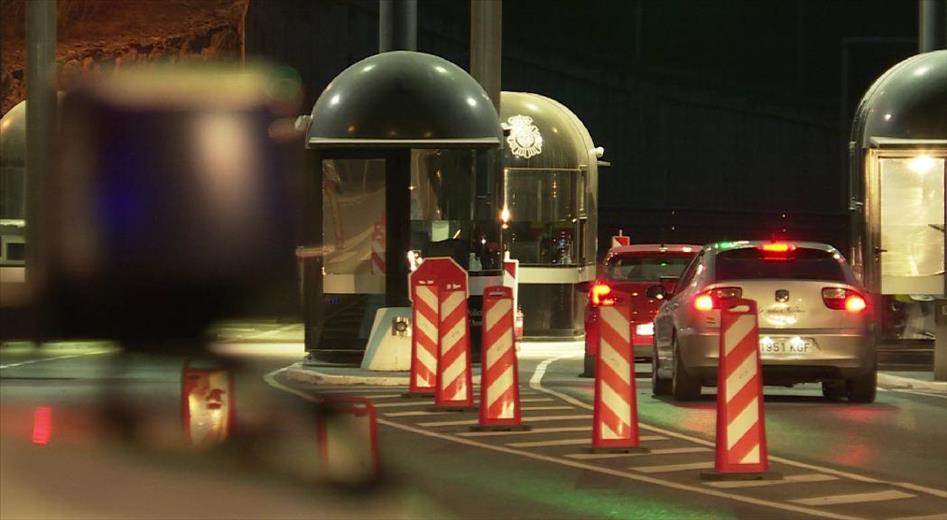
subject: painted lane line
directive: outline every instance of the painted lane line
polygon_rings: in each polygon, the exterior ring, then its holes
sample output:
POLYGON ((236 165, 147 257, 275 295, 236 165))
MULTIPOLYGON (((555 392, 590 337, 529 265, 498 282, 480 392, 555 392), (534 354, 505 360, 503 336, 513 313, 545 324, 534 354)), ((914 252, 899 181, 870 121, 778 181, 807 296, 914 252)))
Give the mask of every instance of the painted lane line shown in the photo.
MULTIPOLYGON (((503 446, 492 445, 461 437, 427 430, 379 418, 379 424, 425 436, 459 444, 500 452, 583 470, 672 489, 721 498, 779 510, 805 514, 809 516, 842 520, 856 520, 860 518, 786 503, 778 503, 677 482, 669 481, 646 475, 629 473, 618 470, 526 451, 517 450, 503 446)), ((519 434, 532 432, 464 432, 468 434, 499 433, 510 433, 519 434)))
POLYGON ((521 404, 522 403, 546 402, 554 401, 554 399, 546 397, 541 397, 543 398, 532 398, 520 399, 521 404))
MULTIPOLYGON (((676 448, 654 449, 644 453, 591 453, 569 454, 565 456, 573 459, 582 460, 590 460, 629 457, 641 457, 688 453, 704 452, 711 451, 707 448, 701 447, 686 447, 684 448, 676 448)), ((646 441, 648 436, 642 436, 639 440, 646 441)), ((659 439, 666 439, 662 437, 656 437, 659 439)))
MULTIPOLYGON (((886 481, 828 467, 815 465, 771 455, 767 458, 772 462, 776 462, 815 472, 819 472, 866 483, 884 484, 903 488, 942 498, 947 498, 947 490, 932 488, 911 483, 886 481)), ((558 398, 572 404, 590 410, 594 409, 591 405, 564 393, 549 389, 542 386, 542 378, 549 364, 558 360, 567 358, 570 356, 561 356, 546 359, 539 364, 529 382, 530 387, 536 390, 558 398)), ((715 447, 715 442, 707 440, 645 423, 639 422, 640 428, 671 437, 710 447, 715 447)))
POLYGON ((837 480, 836 476, 814 473, 809 474, 804 474, 787 476, 781 480, 757 480, 735 481, 719 481, 705 482, 704 484, 710 486, 723 489, 761 487, 798 483, 820 482, 824 481, 837 480))
POLYGON ((697 462, 695 463, 689 463, 651 466, 631 467, 629 469, 649 474, 658 473, 678 472, 682 471, 697 470, 713 469, 715 463, 711 462, 697 462))
POLYGON ((386 408, 409 407, 430 407, 433 403, 429 401, 425 400, 417 400, 415 401, 394 402, 378 403, 373 403, 375 408, 386 408))
POLYGON ((916 495, 895 490, 886 490, 886 491, 852 494, 816 497, 790 500, 791 502, 808 506, 824 506, 845 504, 875 502, 911 498, 917 497, 916 495))
POLYGON ((915 516, 903 517, 898 517, 891 520, 947 520, 947 513, 936 514, 915 516))
POLYGON ((356 394, 377 392, 381 392, 385 395, 399 396, 408 390, 406 389, 399 391, 398 387, 358 387, 342 388, 320 389, 316 386, 313 392, 324 394, 356 394))
POLYGON ((0 365, 0 370, 5 369, 25 366, 38 363, 61 360, 70 359, 88 356, 105 354, 115 351, 96 351, 87 353, 74 354, 44 358, 35 359, 14 363, 4 364, 6 365, 0 365))
MULTIPOLYGON (((581 415, 547 416, 522 417, 522 422, 543 422, 556 421, 579 420, 587 420, 593 417, 587 414, 581 415)), ((479 419, 472 419, 468 420, 441 421, 418 423, 418 426, 426 427, 459 426, 477 424, 479 419)))
MULTIPOLYGON (((500 452, 560 465, 668 488, 731 500, 774 509, 805 514, 816 517, 844 520, 858 520, 856 517, 790 504, 769 502, 765 500, 733 494, 722 491, 669 481, 645 475, 633 474, 609 468, 596 466, 580 462, 557 458, 536 453, 517 450, 501 446, 490 445, 459 436, 475 436, 469 434, 514 434, 545 433, 551 430, 562 431, 589 431, 591 428, 573 429, 557 428, 539 429, 523 432, 465 432, 455 436, 426 430, 379 418, 379 424, 424 436, 464 445, 500 452)), ((270 386, 298 396, 309 401, 318 401, 319 399, 280 383, 274 377, 284 368, 264 375, 264 379, 270 386)))
POLYGON ((526 407, 522 407, 520 411, 537 411, 560 410, 572 410, 576 409, 572 406, 530 406, 526 407))
POLYGON ((439 411, 434 411, 423 410, 419 411, 410 411, 398 412, 384 413, 383 415, 387 417, 407 417, 424 416, 439 415, 455 413, 455 412, 447 410, 439 411))
MULTIPOLYGON (((571 446, 578 445, 591 446, 591 438, 582 438, 580 439, 566 439, 542 441, 519 442, 509 443, 505 444, 510 447, 517 447, 521 448, 538 447, 563 446, 571 446)), ((654 441, 663 440, 667 438, 657 436, 644 436, 639 440, 648 441, 654 441)), ((568 454, 567 457, 576 458, 584 458, 582 457, 574 457, 573 454, 568 454)))
POLYGON ((455 434, 462 437, 500 436, 505 435, 533 435, 549 433, 572 432, 591 432, 591 426, 571 427, 549 428, 538 428, 522 431, 480 431, 462 432, 455 434))

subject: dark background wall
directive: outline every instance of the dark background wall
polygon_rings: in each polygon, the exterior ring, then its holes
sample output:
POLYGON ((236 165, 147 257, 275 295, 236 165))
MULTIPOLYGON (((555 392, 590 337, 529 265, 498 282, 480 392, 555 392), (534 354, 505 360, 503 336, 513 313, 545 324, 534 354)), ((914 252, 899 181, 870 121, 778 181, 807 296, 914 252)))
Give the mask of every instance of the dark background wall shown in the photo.
MULTIPOLYGON (((600 254, 608 237, 621 227, 637 241, 682 241, 702 243, 719 239, 784 237, 827 241, 844 249, 847 245, 847 133, 854 107, 873 79, 898 61, 916 52, 917 3, 909 0, 733 0, 726 2, 698 0, 505 0, 503 16, 503 89, 541 93, 566 104, 582 119, 612 165, 600 174, 600 254)), ((373 0, 251 0, 246 21, 247 54, 295 67, 307 88, 305 106, 311 106, 327 83, 342 69, 377 50, 377 2, 373 0)), ((467 69, 469 62, 469 2, 464 0, 418 0, 418 50, 440 55, 467 69)))

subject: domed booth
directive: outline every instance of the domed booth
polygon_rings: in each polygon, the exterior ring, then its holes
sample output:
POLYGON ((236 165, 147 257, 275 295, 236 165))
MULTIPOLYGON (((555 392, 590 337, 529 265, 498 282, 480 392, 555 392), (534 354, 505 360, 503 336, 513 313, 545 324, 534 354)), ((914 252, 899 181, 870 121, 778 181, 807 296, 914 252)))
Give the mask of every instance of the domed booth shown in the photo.
POLYGON ((922 304, 932 296, 945 294, 945 236, 944 229, 945 164, 947 160, 947 49, 914 56, 896 65, 876 80, 862 99, 853 122, 850 146, 850 209, 852 213, 852 263, 867 289, 885 303, 874 306, 882 312, 883 335, 904 338, 930 337, 934 328, 930 305, 922 304), (927 315, 908 319, 904 316, 918 313, 927 315), (892 316, 891 311, 896 308, 901 317, 892 316))
POLYGON ((499 278, 501 266, 499 229, 501 129, 495 109, 481 86, 465 71, 440 57, 412 51, 392 51, 368 57, 340 73, 326 88, 313 107, 306 145, 309 176, 306 216, 306 244, 296 251, 301 260, 306 346, 310 359, 326 361, 357 361, 367 350, 374 353, 382 339, 404 334, 404 320, 409 317, 407 276, 419 257, 449 256, 470 272, 471 295, 479 285, 474 277, 499 278))
POLYGON ((0 121, 0 282, 15 282, 22 281, 25 255, 25 168, 26 142, 26 102, 22 101, 7 112, 0 121))
POLYGON ((598 167, 602 149, 596 148, 587 129, 571 110, 554 100, 537 94, 517 92, 501 92, 501 122, 507 133, 503 156, 504 204, 509 212, 509 220, 504 231, 504 240, 511 257, 519 261, 519 304, 524 314, 524 337, 572 339, 583 335, 585 296, 579 289, 581 283, 595 278, 597 230, 598 167))

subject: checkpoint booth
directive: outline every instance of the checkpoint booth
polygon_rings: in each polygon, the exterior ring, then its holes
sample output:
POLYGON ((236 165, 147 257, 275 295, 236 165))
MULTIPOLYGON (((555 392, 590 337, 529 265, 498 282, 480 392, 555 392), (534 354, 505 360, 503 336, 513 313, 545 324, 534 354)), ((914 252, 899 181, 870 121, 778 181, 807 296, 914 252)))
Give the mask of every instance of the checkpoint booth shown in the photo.
POLYGON ((874 306, 881 324, 880 334, 888 339, 931 339, 934 331, 933 299, 945 295, 945 166, 947 162, 947 49, 914 56, 894 66, 875 81, 861 101, 854 119, 850 143, 850 200, 852 240, 851 261, 866 288, 878 303, 874 306))
POLYGON ((518 284, 519 288, 518 303, 524 314, 523 335, 528 338, 574 339, 583 335, 585 294, 579 290, 582 282, 594 280, 597 244, 598 170, 603 149, 596 148, 587 129, 573 112, 555 100, 534 93, 502 92, 500 121, 507 133, 503 154, 504 206, 508 211, 509 220, 503 229, 505 248, 519 263, 518 284))
POLYGON ((22 282, 24 278, 25 240, 25 189, 26 131, 26 101, 22 101, 9 110, 0 121, 0 198, 0 283, 9 283, 22 282))
MULTIPOLYGON (((305 243, 296 249, 301 267, 306 349, 310 360, 356 362, 369 352, 410 349, 409 326, 408 274, 425 257, 450 257, 471 274, 471 295, 488 283, 477 283, 477 277, 500 278, 501 264, 499 215, 501 199, 500 150, 502 133, 494 106, 480 85, 465 71, 443 58, 413 51, 393 51, 374 55, 350 66, 331 81, 313 107, 306 137, 305 243)), ((386 369, 407 369, 400 361, 386 369)))

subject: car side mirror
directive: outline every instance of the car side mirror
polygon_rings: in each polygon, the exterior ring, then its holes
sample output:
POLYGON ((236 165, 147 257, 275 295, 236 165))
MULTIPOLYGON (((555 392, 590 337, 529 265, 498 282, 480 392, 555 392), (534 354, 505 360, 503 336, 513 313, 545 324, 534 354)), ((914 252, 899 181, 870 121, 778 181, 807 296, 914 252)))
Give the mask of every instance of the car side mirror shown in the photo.
POLYGON ((670 297, 670 293, 666 291, 664 285, 652 285, 646 290, 646 294, 649 298, 653 299, 662 300, 666 299, 670 297))

